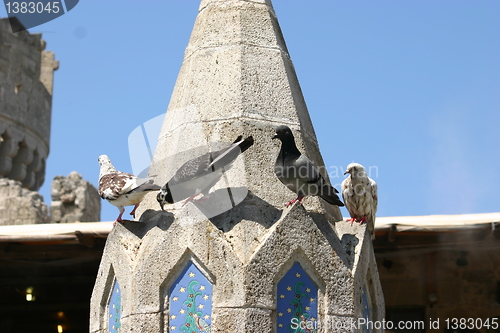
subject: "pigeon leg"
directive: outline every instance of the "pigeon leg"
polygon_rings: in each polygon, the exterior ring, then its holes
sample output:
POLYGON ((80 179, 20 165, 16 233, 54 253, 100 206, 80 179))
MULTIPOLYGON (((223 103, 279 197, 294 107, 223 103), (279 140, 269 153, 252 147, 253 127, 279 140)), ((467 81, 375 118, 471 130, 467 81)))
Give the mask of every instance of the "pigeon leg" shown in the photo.
POLYGON ((354 221, 355 222, 356 219, 351 217, 351 218, 345 220, 348 222, 350 222, 351 227, 354 221))
POLYGON ((360 224, 361 224, 367 223, 367 217, 366 216, 362 216, 364 217, 359 220, 360 224))
POLYGON ((196 193, 188 198, 184 201, 183 202, 182 207, 184 207, 188 202, 193 201, 194 198, 200 194, 199 192, 197 193, 196 193))
POLYGON ((297 201, 299 201, 300 204, 302 204, 302 201, 305 196, 300 196, 300 195, 295 199, 294 199, 284 205, 287 207, 288 207, 293 204, 297 201))
POLYGON ((130 216, 131 214, 135 219, 135 214, 136 210, 138 207, 140 203, 136 204, 134 207, 134 209, 130 212, 130 216))
POLYGON ((204 196, 198 199, 193 199, 192 201, 197 203, 200 202, 206 201, 210 199, 209 198, 208 196, 204 196))
POLYGON ((123 222, 122 216, 125 210, 123 207, 121 210, 120 208, 120 213, 116 220, 115 222, 114 220, 113 226, 117 225, 116 224, 116 222, 124 223, 123 222))

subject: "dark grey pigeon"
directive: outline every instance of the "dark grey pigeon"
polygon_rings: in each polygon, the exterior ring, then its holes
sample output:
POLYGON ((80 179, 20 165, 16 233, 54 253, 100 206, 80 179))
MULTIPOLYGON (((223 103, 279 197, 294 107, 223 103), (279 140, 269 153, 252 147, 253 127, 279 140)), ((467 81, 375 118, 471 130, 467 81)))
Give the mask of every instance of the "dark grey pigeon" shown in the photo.
POLYGON ((338 191, 326 182, 314 165, 305 155, 301 154, 296 146, 293 134, 289 127, 283 125, 276 128, 276 133, 272 139, 278 139, 282 142, 281 149, 275 164, 275 172, 279 180, 291 190, 299 196, 284 205, 288 206, 298 201, 302 204, 302 199, 308 195, 319 196, 330 204, 340 206, 344 206, 337 195, 338 191))
POLYGON ((185 163, 179 168, 175 174, 161 189, 157 196, 157 200, 164 211, 164 204, 171 204, 186 199, 184 205, 191 201, 201 193, 207 198, 211 188, 221 179, 224 169, 228 169, 239 155, 253 145, 254 141, 252 135, 243 140, 241 135, 228 147, 214 152, 210 152, 190 160, 185 163))

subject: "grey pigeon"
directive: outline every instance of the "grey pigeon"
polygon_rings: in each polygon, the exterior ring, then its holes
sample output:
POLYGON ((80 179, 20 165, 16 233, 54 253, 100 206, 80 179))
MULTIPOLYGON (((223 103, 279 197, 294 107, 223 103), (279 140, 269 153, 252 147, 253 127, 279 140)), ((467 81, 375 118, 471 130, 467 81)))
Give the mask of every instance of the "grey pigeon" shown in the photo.
POLYGON ((276 133, 272 139, 279 139, 282 143, 280 152, 275 164, 275 172, 279 180, 291 190, 297 193, 298 197, 285 204, 287 207, 298 200, 301 204, 303 198, 308 195, 318 196, 333 205, 344 206, 337 195, 338 191, 327 183, 315 166, 305 155, 301 154, 296 146, 293 134, 289 127, 283 125, 276 128, 276 133))
POLYGON ((348 221, 352 222, 368 223, 368 227, 373 240, 375 237, 374 231, 375 215, 377 210, 378 198, 377 192, 378 188, 376 182, 367 176, 365 168, 361 165, 357 163, 352 163, 347 166, 346 174, 351 174, 342 182, 341 187, 342 195, 347 209, 351 217, 348 221))
POLYGON ((98 159, 100 166, 100 170, 98 192, 102 199, 105 199, 119 209, 120 213, 116 221, 123 222, 122 217, 125 210, 124 207, 134 205, 134 208, 130 214, 135 218, 135 211, 146 194, 151 191, 156 191, 160 189, 160 186, 153 184, 153 177, 143 178, 139 178, 131 174, 117 171, 111 162, 107 155, 101 155, 98 159))
POLYGON ((173 177, 163 186, 157 196, 157 200, 162 210, 164 210, 164 204, 171 204, 186 199, 184 205, 191 201, 201 193, 207 198, 210 190, 221 178, 224 170, 230 168, 233 163, 240 153, 242 153, 252 146, 254 141, 252 135, 243 140, 241 135, 239 136, 229 147, 216 151, 207 153, 192 159, 183 164, 177 171, 173 177))

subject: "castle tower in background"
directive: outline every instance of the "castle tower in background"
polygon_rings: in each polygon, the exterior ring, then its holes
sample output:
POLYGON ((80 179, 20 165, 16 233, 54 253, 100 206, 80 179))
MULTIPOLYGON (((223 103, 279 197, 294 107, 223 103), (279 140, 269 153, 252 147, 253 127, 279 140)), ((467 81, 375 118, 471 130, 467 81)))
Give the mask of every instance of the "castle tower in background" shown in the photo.
POLYGON ((0 225, 27 224, 54 222, 96 221, 100 220, 100 201, 94 186, 73 173, 68 177, 59 176, 53 181, 52 192, 51 217, 42 196, 37 192, 44 182, 46 161, 50 150, 50 137, 54 72, 60 65, 51 51, 45 51, 46 44, 39 34, 31 34, 26 31, 12 33, 11 22, 21 24, 16 20, 0 19, 0 225))
POLYGON ((39 189, 44 182, 46 160, 49 153, 53 81, 54 71, 58 69, 59 62, 54 59, 54 53, 50 51, 44 51, 46 43, 39 34, 30 34, 26 31, 12 34, 9 19, 0 19, 0 100, 1 104, 0 113, 0 176, 21 182, 23 188, 35 191, 39 189))
POLYGON ((138 210, 142 223, 127 222, 116 226, 109 235, 91 300, 90 332, 291 332, 293 324, 315 325, 319 332, 349 332, 368 328, 356 326, 359 318, 375 321, 384 318, 384 302, 370 236, 365 227, 344 222, 339 209, 315 197, 306 197, 303 207, 300 203, 284 209, 283 204, 296 196, 275 177, 274 168, 280 145, 271 139, 277 125, 288 125, 295 134, 298 147, 318 166, 324 166, 309 114, 275 13, 269 0, 242 1, 232 0, 202 0, 198 14, 166 115, 149 174, 158 175, 156 182, 163 185, 183 163, 209 150, 218 149, 221 142, 230 143, 239 135, 252 135, 256 143, 245 152, 212 190, 208 204, 169 205, 166 212, 160 211, 154 194, 148 195, 138 210))
POLYGON ((54 60, 54 52, 44 50, 46 44, 39 34, 31 34, 26 31, 13 33, 8 19, 0 19, 0 224, 26 224, 43 223, 49 221, 47 208, 41 195, 36 192, 42 185, 44 181, 46 160, 49 153, 53 81, 54 71, 58 69, 59 63, 54 60))

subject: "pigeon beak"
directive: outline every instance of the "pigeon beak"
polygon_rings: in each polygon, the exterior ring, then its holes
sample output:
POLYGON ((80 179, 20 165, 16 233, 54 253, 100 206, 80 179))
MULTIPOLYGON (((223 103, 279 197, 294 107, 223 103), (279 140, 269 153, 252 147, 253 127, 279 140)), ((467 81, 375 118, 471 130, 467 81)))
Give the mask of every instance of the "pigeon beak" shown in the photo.
POLYGON ((344 173, 344 175, 348 174, 349 173, 350 175, 350 171, 348 170, 347 169, 344 173))
POLYGON ((278 135, 276 134, 271 138, 273 139, 277 139, 278 137, 278 135))

